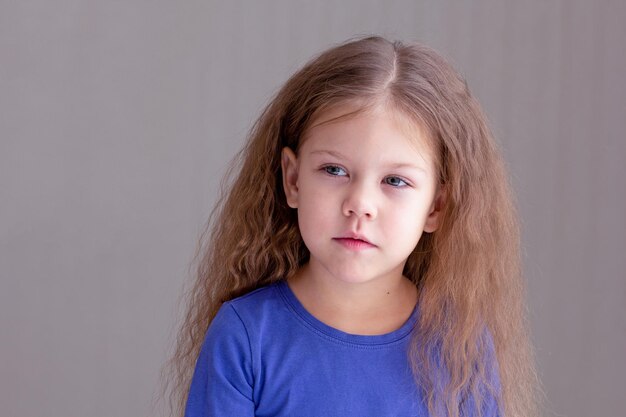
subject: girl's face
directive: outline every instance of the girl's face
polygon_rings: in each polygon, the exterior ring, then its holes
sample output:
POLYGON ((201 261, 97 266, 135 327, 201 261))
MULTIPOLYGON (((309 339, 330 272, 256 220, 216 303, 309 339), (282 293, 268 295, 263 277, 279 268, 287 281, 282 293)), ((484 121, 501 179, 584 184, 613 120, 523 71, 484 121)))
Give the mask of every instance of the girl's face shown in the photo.
POLYGON ((395 112, 378 107, 373 110, 334 120, 338 116, 346 114, 353 109, 345 105, 320 115, 305 133, 297 156, 288 148, 284 148, 282 156, 283 183, 289 206, 298 210, 299 227, 303 240, 310 252, 309 268, 323 278, 348 283, 363 283, 378 280, 393 280, 402 278, 403 266, 424 232, 434 232, 438 225, 440 191, 437 186, 434 160, 424 131, 395 112))

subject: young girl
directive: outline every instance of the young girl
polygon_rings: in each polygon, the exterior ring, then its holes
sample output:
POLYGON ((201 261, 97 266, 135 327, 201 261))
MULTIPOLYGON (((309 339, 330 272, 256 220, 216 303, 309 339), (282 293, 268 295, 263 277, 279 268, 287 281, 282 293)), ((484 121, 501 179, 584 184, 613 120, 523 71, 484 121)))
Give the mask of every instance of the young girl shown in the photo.
POLYGON ((189 306, 172 363, 176 371, 177 414, 189 416, 533 416, 536 381, 524 317, 523 288, 519 264, 519 231, 503 162, 483 114, 464 81, 436 52, 418 44, 392 43, 378 36, 343 43, 319 55, 291 77, 258 119, 241 154, 241 166, 220 201, 200 258, 197 279, 189 297, 189 306))

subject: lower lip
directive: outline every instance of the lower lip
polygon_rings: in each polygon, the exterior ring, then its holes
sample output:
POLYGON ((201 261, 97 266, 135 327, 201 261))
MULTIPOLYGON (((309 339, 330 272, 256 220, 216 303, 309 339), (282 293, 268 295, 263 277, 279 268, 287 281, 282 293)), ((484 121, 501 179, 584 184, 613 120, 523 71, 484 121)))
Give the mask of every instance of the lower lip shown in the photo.
POLYGON ((335 238, 333 239, 343 246, 349 249, 357 250, 361 250, 375 247, 375 245, 361 240, 348 238, 335 238))

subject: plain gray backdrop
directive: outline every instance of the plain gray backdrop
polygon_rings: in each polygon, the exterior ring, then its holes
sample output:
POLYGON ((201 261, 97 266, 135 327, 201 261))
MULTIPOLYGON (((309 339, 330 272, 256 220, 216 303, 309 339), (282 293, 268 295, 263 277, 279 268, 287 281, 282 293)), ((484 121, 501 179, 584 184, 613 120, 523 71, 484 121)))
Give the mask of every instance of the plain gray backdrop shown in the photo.
POLYGON ((0 15, 0 416, 149 416, 159 371, 167 355, 180 312, 177 304, 199 234, 213 204, 221 176, 259 112, 288 76, 316 52, 356 35, 378 33, 393 39, 420 40, 446 55, 465 76, 489 117, 508 163, 522 218, 525 273, 528 281, 530 319, 538 366, 545 387, 548 416, 624 416, 623 398, 626 394, 626 167, 626 2, 622 1, 330 1, 154 1, 1 0, 0 15))

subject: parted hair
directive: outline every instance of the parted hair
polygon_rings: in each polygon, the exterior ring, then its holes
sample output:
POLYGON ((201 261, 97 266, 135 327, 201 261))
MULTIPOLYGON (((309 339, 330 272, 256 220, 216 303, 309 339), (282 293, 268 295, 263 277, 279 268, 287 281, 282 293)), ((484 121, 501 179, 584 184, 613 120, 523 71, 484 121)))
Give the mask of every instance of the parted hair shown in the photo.
POLYGON ((194 263, 197 272, 183 296, 186 309, 171 357, 163 369, 163 397, 167 398, 173 415, 182 416, 193 371, 207 329, 223 302, 292 275, 308 261, 309 253, 298 230, 297 211, 288 206, 283 189, 280 157, 283 146, 298 150, 302 136, 314 118, 331 107, 349 102, 360 102, 363 109, 382 103, 424 127, 435 153, 439 182, 446 194, 437 231, 423 234, 402 271, 418 288, 420 314, 412 335, 408 358, 431 415, 455 417, 480 414, 486 395, 495 395, 503 417, 536 417, 539 383, 534 364, 525 307, 525 290, 520 261, 520 229, 506 168, 497 143, 488 126, 485 115, 460 74, 439 54, 420 43, 404 43, 373 36, 347 41, 316 56, 290 78, 269 103, 252 128, 244 146, 231 165, 219 198, 202 235, 194 263))

